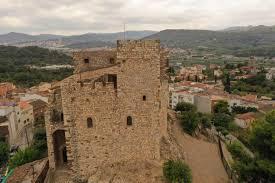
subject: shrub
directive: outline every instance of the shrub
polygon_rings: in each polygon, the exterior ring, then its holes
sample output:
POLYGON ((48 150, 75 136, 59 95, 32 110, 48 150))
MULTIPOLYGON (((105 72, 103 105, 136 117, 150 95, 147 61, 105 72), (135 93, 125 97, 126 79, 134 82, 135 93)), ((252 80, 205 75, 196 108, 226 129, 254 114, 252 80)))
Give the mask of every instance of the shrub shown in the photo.
POLYGON ((229 109, 229 105, 227 101, 218 101, 214 106, 214 113, 223 113, 230 114, 229 109))
POLYGON ((170 160, 166 162, 165 161, 163 169, 163 173, 166 179, 169 183, 191 183, 192 181, 192 176, 190 168, 186 164, 181 161, 177 160, 177 161, 170 160))
POLYGON ((30 147, 31 148, 26 148, 25 150, 21 150, 18 152, 11 158, 10 163, 10 167, 13 168, 36 160, 39 159, 40 155, 39 157, 39 151, 35 149, 30 147))
POLYGON ((200 121, 199 122, 199 118, 198 113, 192 112, 184 112, 183 114, 182 112, 181 121, 181 126, 183 127, 184 131, 185 131, 189 134, 192 135, 198 126, 200 121))
POLYGON ((34 139, 33 148, 39 151, 40 153, 41 154, 45 152, 46 152, 47 148, 47 145, 46 132, 44 128, 40 128, 36 129, 36 130, 34 134, 34 139))
POLYGON ((9 154, 9 147, 7 143, 1 142, 0 143, 0 166, 3 162, 4 163, 8 160, 9 154))
POLYGON ((216 113, 215 115, 214 113, 212 120, 214 125, 217 127, 220 126, 218 127, 223 127, 227 129, 228 129, 229 125, 229 123, 233 121, 232 115, 231 117, 230 115, 223 113, 216 113))
POLYGON ((232 155, 234 159, 243 161, 247 163, 251 161, 252 161, 252 157, 251 159, 250 156, 246 153, 241 144, 237 142, 233 142, 233 143, 228 145, 228 149, 232 155))
POLYGON ((193 105, 189 103, 184 102, 180 102, 176 105, 175 110, 175 111, 186 112, 192 111, 195 112, 196 111, 196 107, 193 105))

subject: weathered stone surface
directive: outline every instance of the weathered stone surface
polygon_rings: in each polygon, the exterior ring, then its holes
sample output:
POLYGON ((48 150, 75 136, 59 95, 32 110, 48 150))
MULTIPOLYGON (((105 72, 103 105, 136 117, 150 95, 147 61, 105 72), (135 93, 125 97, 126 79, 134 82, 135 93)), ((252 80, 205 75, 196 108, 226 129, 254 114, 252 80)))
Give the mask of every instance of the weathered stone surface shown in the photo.
MULTIPOLYGON (((160 162, 161 158, 160 149, 161 139, 168 136, 167 131, 168 84, 165 73, 167 65, 167 53, 160 49, 160 41, 144 40, 137 41, 118 41, 117 50, 104 52, 81 52, 74 54, 76 69, 75 74, 60 82, 60 86, 54 89, 50 101, 49 111, 46 116, 46 124, 48 143, 50 167, 54 169, 57 165, 56 162, 53 133, 57 130, 65 130, 67 158, 70 169, 76 174, 83 177, 90 177, 97 174, 104 167, 113 167, 120 162, 160 162), (62 122, 54 122, 52 116, 54 110, 63 117, 62 122), (127 118, 132 117, 131 126, 127 118)), ((111 181, 106 179, 113 177, 107 177, 101 181, 111 181)))

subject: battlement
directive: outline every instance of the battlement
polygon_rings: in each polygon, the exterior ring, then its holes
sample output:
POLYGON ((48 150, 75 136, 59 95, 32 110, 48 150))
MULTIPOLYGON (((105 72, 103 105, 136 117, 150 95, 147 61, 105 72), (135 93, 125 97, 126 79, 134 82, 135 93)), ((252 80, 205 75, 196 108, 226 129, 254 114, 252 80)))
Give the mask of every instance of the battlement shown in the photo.
POLYGON ((151 48, 156 47, 154 48, 160 49, 160 40, 118 40, 117 43, 117 49, 126 48, 130 49, 135 47, 140 48, 151 48))

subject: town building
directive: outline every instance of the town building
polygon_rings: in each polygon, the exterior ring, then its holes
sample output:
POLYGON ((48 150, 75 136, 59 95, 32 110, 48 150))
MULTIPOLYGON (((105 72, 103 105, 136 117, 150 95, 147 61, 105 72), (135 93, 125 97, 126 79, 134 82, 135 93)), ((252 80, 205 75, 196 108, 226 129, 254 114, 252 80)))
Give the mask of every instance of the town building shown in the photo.
POLYGON ((271 68, 271 70, 270 68, 266 74, 266 78, 267 80, 271 80, 275 79, 275 68, 271 68))
POLYGON ((1 106, 1 116, 2 120, 0 123, 0 136, 1 136, 5 137, 10 146, 16 146, 20 148, 21 149, 23 149, 27 147, 31 144, 33 137, 33 130, 34 132, 33 125, 34 120, 33 115, 33 108, 28 102, 22 101, 18 103, 10 103, 5 106, 1 106))
POLYGON ((255 113, 249 112, 250 113, 241 114, 236 116, 234 122, 240 127, 246 129, 251 127, 251 125, 256 119, 255 113))
POLYGON ((11 83, 5 82, 7 83, 0 83, 0 98, 9 98, 12 94, 13 89, 15 89, 15 86, 11 83))

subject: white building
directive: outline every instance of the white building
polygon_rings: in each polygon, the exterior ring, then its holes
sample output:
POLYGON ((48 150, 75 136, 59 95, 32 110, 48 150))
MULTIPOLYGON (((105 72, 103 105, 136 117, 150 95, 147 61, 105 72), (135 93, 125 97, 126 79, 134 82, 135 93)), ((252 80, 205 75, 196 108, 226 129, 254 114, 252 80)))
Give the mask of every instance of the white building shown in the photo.
POLYGON ((174 109, 178 103, 183 102, 187 103, 194 104, 194 94, 192 94, 187 91, 174 91, 176 92, 172 92, 172 108, 174 109))
POLYGON ((268 72, 267 74, 266 72, 266 79, 270 80, 275 79, 275 68, 271 68, 268 72))
POLYGON ((6 110, 2 105, 1 113, 5 112, 5 116, 2 116, 4 120, 0 122, 0 132, 6 131, 9 133, 5 134, 0 134, 1 135, 7 136, 7 139, 11 147, 11 145, 13 145, 17 146, 21 149, 23 149, 27 147, 31 144, 33 137, 33 124, 34 120, 33 113, 33 107, 29 104, 26 102, 20 102, 18 105, 14 106, 6 106, 6 110))

